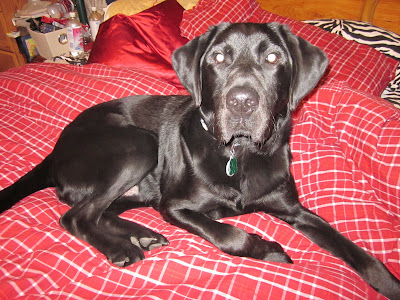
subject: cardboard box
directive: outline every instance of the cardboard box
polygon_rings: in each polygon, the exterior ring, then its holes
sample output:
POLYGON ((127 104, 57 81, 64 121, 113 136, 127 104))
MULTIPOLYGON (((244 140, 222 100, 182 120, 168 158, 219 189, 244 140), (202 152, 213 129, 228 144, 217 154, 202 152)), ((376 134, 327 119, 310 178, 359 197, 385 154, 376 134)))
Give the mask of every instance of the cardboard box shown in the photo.
POLYGON ((41 56, 47 59, 51 59, 56 56, 64 54, 69 54, 69 48, 67 40, 67 29, 66 28, 44 34, 28 29, 30 35, 35 42, 38 51, 41 56))

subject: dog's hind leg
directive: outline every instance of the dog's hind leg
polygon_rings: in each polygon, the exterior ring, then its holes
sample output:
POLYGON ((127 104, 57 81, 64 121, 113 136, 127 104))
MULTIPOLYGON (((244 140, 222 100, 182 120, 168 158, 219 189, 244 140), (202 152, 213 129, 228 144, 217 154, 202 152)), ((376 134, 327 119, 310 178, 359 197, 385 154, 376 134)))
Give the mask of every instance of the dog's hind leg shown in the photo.
MULTIPOLYGON (((73 235, 87 242, 106 255, 109 261, 119 266, 126 266, 144 258, 142 246, 133 241, 113 232, 118 228, 127 226, 126 222, 119 221, 113 217, 102 220, 104 214, 113 202, 139 183, 157 165, 158 142, 155 136, 148 132, 131 126, 121 127, 112 127, 99 124, 95 131, 79 131, 74 129, 59 139, 60 144, 55 146, 54 155, 57 168, 55 174, 57 191, 61 199, 73 207, 62 216, 60 224, 73 235), (113 222, 119 223, 109 230, 105 230, 104 226, 113 222)), ((137 233, 140 229, 138 225, 134 224, 127 227, 137 233)), ((146 243, 143 239, 144 249, 146 243)))
POLYGON ((101 221, 103 212, 115 196, 114 193, 103 193, 94 199, 90 198, 79 202, 75 205, 61 217, 60 222, 63 227, 73 235, 85 241, 90 244, 106 256, 108 260, 118 266, 122 267, 144 259, 143 250, 135 244, 119 235, 115 235, 112 231, 104 230, 104 226, 98 226, 105 223, 101 221))

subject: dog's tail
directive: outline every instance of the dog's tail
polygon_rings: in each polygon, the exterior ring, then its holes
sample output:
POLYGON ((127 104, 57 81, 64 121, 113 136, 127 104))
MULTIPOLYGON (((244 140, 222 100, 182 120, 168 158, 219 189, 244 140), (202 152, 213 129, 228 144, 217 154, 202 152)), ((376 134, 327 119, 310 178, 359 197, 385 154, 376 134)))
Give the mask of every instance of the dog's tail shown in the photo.
POLYGON ((31 194, 42 189, 53 186, 52 180, 50 178, 49 174, 50 156, 48 156, 38 165, 10 186, 0 191, 0 213, 1 213, 10 208, 22 199, 31 194))

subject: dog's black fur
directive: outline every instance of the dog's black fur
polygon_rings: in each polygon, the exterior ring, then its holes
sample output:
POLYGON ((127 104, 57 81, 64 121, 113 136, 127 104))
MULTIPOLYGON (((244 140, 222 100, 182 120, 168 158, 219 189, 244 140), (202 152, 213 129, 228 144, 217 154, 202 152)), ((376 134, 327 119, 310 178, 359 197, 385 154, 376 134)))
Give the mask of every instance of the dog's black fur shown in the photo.
POLYGON ((288 142, 291 129, 291 114, 303 97, 314 88, 324 73, 328 63, 324 52, 293 34, 284 25, 273 24, 223 24, 211 28, 208 32, 175 51, 173 55, 173 65, 182 83, 190 92, 192 96, 135 96, 103 103, 84 111, 63 131, 53 151, 44 161, 14 184, 0 192, 0 204, 4 210, 35 191, 48 187, 55 187, 60 199, 70 205, 71 209, 62 216, 61 223, 66 230, 89 243, 106 255, 111 262, 119 266, 127 266, 144 258, 143 251, 169 244, 165 237, 146 228, 118 217, 124 210, 148 205, 156 208, 167 221, 202 237, 226 253, 277 262, 292 263, 277 242, 268 241, 230 225, 213 221, 223 217, 261 211, 280 218, 302 232, 313 241, 350 265, 376 290, 392 299, 400 299, 400 283, 382 263, 344 237, 326 222, 301 205, 290 169, 291 156, 288 142), (238 164, 238 172, 231 177, 226 174, 226 163, 233 156, 238 164))

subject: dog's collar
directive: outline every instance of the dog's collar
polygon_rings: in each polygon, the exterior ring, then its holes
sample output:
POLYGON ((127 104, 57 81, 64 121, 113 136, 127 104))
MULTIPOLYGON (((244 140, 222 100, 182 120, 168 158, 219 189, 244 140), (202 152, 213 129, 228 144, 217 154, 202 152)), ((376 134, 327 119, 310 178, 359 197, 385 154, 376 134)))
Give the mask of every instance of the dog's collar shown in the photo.
POLYGON ((237 159, 235 155, 235 147, 240 146, 240 144, 238 143, 233 143, 231 147, 229 160, 228 161, 226 165, 226 172, 227 176, 231 177, 236 174, 238 170, 237 159))
MULTIPOLYGON (((230 177, 231 177, 237 173, 238 169, 237 163, 237 159, 235 156, 235 147, 239 146, 241 144, 237 143, 233 143, 230 150, 230 156, 228 161, 226 165, 226 174, 230 177)), ((205 122, 203 118, 200 118, 200 122, 202 126, 205 131, 208 131, 208 127, 205 122)))

